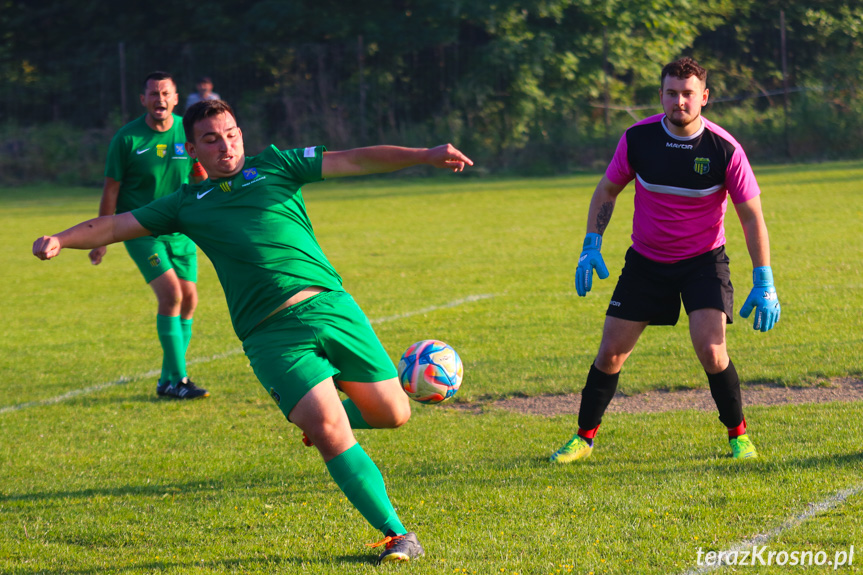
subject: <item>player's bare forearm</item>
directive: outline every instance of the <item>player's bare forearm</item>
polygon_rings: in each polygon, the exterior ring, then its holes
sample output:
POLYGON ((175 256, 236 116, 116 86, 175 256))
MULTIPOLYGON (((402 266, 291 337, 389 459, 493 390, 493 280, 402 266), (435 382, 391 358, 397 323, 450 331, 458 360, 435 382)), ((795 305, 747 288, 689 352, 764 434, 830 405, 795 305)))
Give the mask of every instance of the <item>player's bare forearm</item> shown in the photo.
POLYGON ((127 212, 120 215, 102 216, 83 222, 52 236, 43 236, 35 241, 33 247, 33 254, 37 257, 44 260, 56 257, 63 248, 82 249, 91 249, 151 234, 148 230, 139 224, 132 214, 127 212))
POLYGON ((596 188, 592 197, 589 209, 587 228, 587 233, 596 233, 602 235, 609 224, 616 202, 616 198, 624 187, 615 184, 603 176, 596 188))
POLYGON ((113 215, 116 211, 116 209, 121 182, 110 178, 106 177, 104 182, 102 194, 99 207, 99 216, 104 216, 113 215))
POLYGON ((766 266, 770 266, 770 250, 768 233, 761 206, 760 198, 756 197, 746 202, 734 205, 743 229, 747 247, 754 268, 766 266))
POLYGON ((748 251, 752 261, 753 268, 766 266, 770 266, 770 252, 769 241, 766 226, 763 225, 759 226, 754 226, 748 231, 744 232, 748 251))
POLYGON ((417 165, 430 165, 437 168, 450 169, 456 172, 462 171, 466 166, 472 166, 474 162, 449 143, 433 148, 410 148, 382 145, 335 152, 325 152, 323 157, 322 174, 324 178, 329 178, 391 172, 417 165))
MULTIPOLYGON (((120 188, 121 182, 107 176, 104 181, 103 190, 99 206, 99 216, 107 216, 115 214, 120 188)), ((89 252, 88 257, 93 265, 97 265, 101 262, 105 255, 107 250, 106 246, 98 246, 89 252)))

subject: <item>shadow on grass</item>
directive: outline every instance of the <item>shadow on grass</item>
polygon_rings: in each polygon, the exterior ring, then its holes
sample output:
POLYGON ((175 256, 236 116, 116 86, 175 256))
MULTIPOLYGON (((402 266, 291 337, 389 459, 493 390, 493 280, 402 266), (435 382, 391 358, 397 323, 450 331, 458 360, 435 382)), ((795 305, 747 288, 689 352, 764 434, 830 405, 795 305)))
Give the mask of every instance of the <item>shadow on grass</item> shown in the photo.
POLYGON ((264 478, 256 476, 252 478, 245 476, 230 481, 207 479, 177 483, 160 483, 98 488, 89 488, 76 490, 36 491, 29 493, 18 493, 0 492, 0 503, 27 502, 43 502, 57 500, 86 500, 96 497, 122 497, 131 495, 146 496, 156 499, 161 499, 167 496, 184 496, 218 492, 225 494, 245 491, 247 482, 252 480, 257 488, 283 489, 286 496, 296 496, 320 494, 320 488, 296 483, 286 486, 281 477, 264 478))
POLYGON ((732 460, 729 454, 725 454, 702 458, 686 458, 678 465, 658 465, 652 468, 648 465, 644 472, 662 476, 677 475, 681 473, 691 473, 697 470, 701 472, 723 474, 729 476, 748 476, 752 474, 763 474, 782 473, 796 469, 801 470, 818 469, 823 470, 849 468, 858 469, 863 461, 863 451, 855 453, 833 454, 827 454, 804 457, 795 457, 773 458, 768 455, 760 454, 758 458, 751 460, 732 460))
POLYGON ((297 572, 311 566, 330 567, 336 572, 342 564, 375 564, 378 555, 343 555, 338 557, 325 556, 320 558, 258 557, 226 559, 215 561, 147 561, 135 565, 117 566, 102 565, 92 568, 70 569, 66 568, 48 569, 36 567, 19 567, 12 572, 17 575, 30 573, 43 575, 77 575, 100 574, 107 572, 118 573, 148 573, 161 572, 171 569, 183 572, 197 572, 201 573, 216 572, 234 572, 267 568, 279 569, 289 573, 297 572))
POLYGON ((95 488, 76 490, 24 493, 18 494, 0 493, 0 502, 31 501, 42 501, 58 499, 86 499, 99 496, 107 496, 120 497, 128 495, 152 495, 160 498, 166 495, 199 492, 204 490, 225 489, 225 485, 221 482, 215 482, 209 480, 182 483, 133 485, 110 488, 95 488))
MULTIPOLYGON (((505 460, 488 460, 482 465, 490 472, 484 477, 461 478, 476 484, 496 484, 502 475, 516 468, 521 468, 541 481, 547 480, 546 471, 556 476, 563 474, 586 474, 599 481, 613 480, 629 470, 643 476, 651 476, 658 482, 685 474, 702 473, 732 476, 784 472, 791 470, 859 468, 863 460, 863 450, 856 453, 828 454, 805 457, 792 457, 776 459, 763 455, 751 460, 732 460, 730 453, 717 452, 713 454, 707 452, 691 455, 683 454, 677 459, 670 459, 664 456, 640 458, 613 453, 594 455, 587 459, 566 464, 550 463, 549 458, 552 451, 505 460)), ((411 469, 399 471, 401 477, 412 476, 431 482, 438 476, 442 482, 452 473, 452 469, 444 463, 424 465, 415 465, 411 469)))
POLYGON ((776 463, 784 467, 807 468, 822 468, 827 464, 838 466, 842 466, 853 465, 858 468, 863 461, 863 450, 857 453, 839 454, 828 454, 816 456, 788 458, 776 463))

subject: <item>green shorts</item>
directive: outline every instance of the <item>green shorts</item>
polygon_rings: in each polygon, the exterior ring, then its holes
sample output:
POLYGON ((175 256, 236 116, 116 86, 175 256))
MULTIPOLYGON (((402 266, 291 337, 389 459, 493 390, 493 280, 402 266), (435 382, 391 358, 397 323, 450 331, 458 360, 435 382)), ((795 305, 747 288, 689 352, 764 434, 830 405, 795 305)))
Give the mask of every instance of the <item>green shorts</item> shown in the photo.
POLYGON ((125 241, 124 244, 130 256, 136 264, 148 284, 172 268, 180 279, 191 282, 197 282, 197 246, 186 236, 179 234, 158 237, 147 236, 125 241))
POLYGON ((391 360, 373 330, 369 321, 350 294, 343 291, 330 291, 315 295, 272 316, 259 325, 243 342, 244 350, 257 377, 266 391, 276 402, 286 417, 301 398, 319 383, 329 377, 339 380, 371 383, 395 378, 397 373, 391 360))

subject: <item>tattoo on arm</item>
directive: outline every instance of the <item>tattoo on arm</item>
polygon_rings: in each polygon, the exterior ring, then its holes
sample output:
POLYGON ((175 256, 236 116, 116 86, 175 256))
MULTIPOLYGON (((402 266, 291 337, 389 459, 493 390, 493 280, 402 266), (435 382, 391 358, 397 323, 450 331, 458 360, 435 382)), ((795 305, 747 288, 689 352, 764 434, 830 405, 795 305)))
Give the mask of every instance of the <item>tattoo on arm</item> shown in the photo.
POLYGON ((602 235, 609 224, 614 207, 614 202, 605 202, 600 208, 596 217, 596 226, 599 234, 602 235))

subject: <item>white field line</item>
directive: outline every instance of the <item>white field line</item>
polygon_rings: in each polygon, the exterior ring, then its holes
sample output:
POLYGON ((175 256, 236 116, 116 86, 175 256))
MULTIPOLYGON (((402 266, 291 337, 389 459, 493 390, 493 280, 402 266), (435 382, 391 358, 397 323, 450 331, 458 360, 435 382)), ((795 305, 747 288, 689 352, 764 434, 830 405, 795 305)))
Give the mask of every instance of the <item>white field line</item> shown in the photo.
POLYGON ((495 297, 495 294, 482 294, 478 295, 472 295, 444 304, 436 306, 432 306, 414 311, 370 320, 371 324, 385 323, 444 309, 456 307, 461 305, 495 297))
MULTIPOLYGON (((0 407, 0 415, 11 412, 19 411, 31 407, 49 405, 59 403, 72 398, 104 390, 113 387, 123 385, 135 380, 152 377, 159 375, 162 370, 151 370, 147 372, 132 376, 123 376, 114 381, 102 383, 70 391, 58 396, 41 400, 0 407)), ((456 307, 461 305, 495 297, 495 294, 472 295, 437 306, 431 306, 418 310, 380 318, 370 319, 370 323, 375 324, 385 323, 440 310, 456 307)), ((187 365, 192 365, 206 363, 243 353, 242 347, 207 357, 195 358, 187 361, 187 365)))
MULTIPOLYGON (((740 553, 747 550, 751 550, 754 546, 760 546, 784 532, 797 526, 817 515, 834 508, 844 505, 847 499, 863 492, 863 483, 838 492, 817 503, 809 503, 807 511, 788 519, 779 526, 767 532, 756 535, 750 539, 744 540, 723 551, 717 552, 717 557, 721 555, 727 556, 733 553, 740 553)), ((700 575, 727 567, 727 563, 718 563, 716 564, 698 566, 686 571, 684 575, 700 575)))

